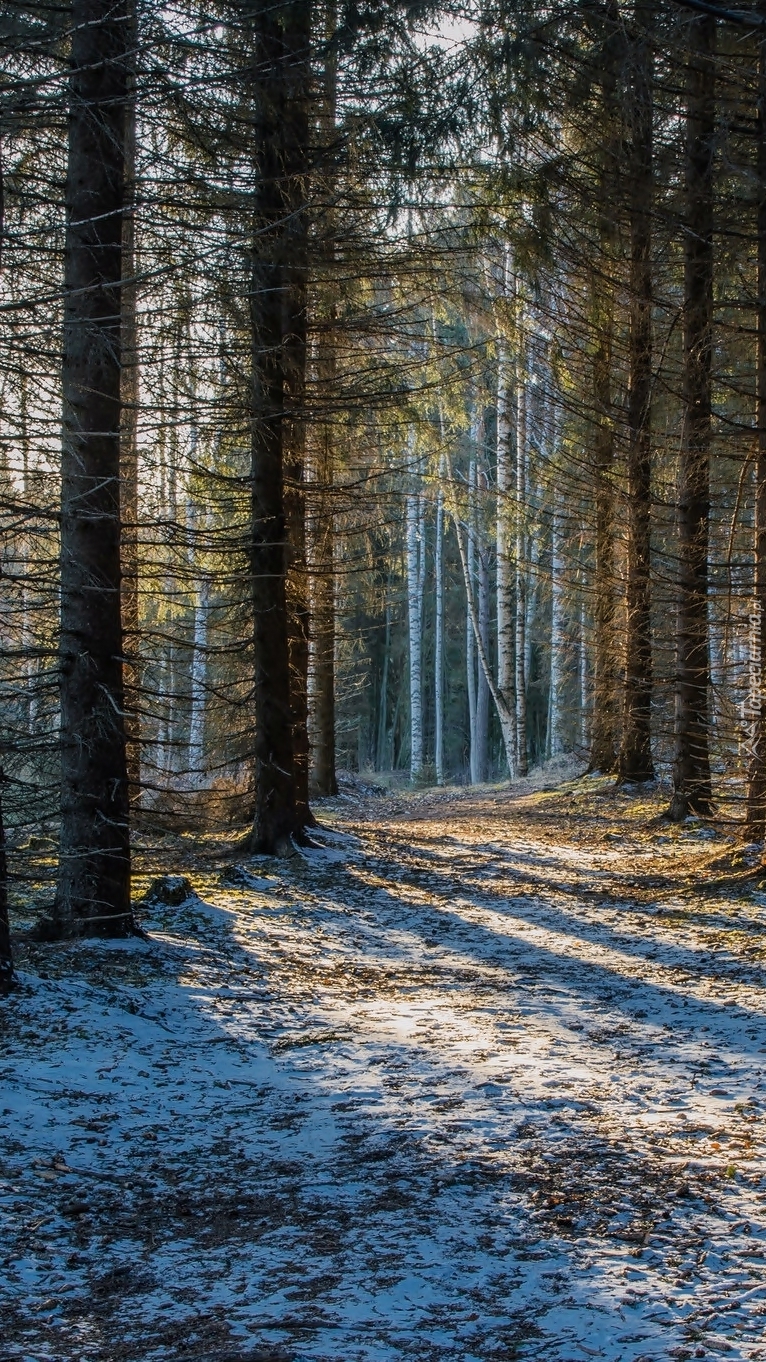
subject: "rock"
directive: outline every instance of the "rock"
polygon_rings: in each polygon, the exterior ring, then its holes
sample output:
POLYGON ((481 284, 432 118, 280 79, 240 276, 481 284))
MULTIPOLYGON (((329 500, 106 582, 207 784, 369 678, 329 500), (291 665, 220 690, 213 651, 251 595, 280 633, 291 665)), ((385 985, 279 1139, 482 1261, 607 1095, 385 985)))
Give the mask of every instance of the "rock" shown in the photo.
POLYGON ((261 890, 274 887, 274 882, 250 872, 243 866, 236 864, 223 870, 220 877, 222 884, 229 887, 245 889, 256 889, 261 890))
POLYGON ((77 1218, 87 1213, 90 1209, 89 1204, 85 1199, 74 1199, 66 1204, 62 1207, 64 1215, 73 1218, 77 1218))
POLYGON ((191 882, 184 876, 165 875, 154 880, 144 895, 143 903, 147 905, 179 906, 195 895, 191 882))

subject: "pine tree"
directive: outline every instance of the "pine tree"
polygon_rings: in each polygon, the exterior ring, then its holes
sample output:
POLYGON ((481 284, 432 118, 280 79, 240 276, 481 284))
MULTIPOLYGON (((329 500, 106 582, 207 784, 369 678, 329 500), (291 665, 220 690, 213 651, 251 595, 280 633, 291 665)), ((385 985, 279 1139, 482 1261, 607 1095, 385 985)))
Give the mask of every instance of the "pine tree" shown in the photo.
POLYGON ((66 189, 65 302, 62 375, 63 417, 61 513, 61 622, 59 652, 61 721, 61 832, 59 872, 54 918, 58 933, 118 936, 131 931, 128 796, 122 666, 120 536, 121 326, 122 247, 129 26, 125 0, 73 0, 68 157, 66 189))

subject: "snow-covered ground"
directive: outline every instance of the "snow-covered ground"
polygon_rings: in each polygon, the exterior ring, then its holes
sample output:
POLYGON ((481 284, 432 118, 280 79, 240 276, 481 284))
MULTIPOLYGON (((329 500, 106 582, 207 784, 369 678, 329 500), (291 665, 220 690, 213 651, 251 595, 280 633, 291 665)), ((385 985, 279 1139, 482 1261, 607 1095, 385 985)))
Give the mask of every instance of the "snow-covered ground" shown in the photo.
POLYGON ((0 1113, 0 1360, 288 1360, 299 1362, 424 1359, 646 1362, 690 1357, 766 1358, 766 999, 763 968, 766 894, 707 886, 699 867, 728 848, 687 829, 662 835, 613 799, 601 813, 586 792, 515 799, 504 793, 336 802, 327 846, 288 863, 241 862, 249 873, 192 873, 198 898, 153 912, 147 942, 26 948, 20 992, 1 1006, 0 1113))

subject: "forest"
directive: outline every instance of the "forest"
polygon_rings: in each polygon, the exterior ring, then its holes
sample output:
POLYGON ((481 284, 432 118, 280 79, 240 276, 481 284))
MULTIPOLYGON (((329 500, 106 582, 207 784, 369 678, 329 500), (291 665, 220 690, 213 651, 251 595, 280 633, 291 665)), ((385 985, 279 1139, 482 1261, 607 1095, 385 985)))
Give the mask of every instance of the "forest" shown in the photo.
POLYGON ((587 1362, 766 1356, 766 0, 683 0, 5 0, 0 30, 0 1362, 587 1362))

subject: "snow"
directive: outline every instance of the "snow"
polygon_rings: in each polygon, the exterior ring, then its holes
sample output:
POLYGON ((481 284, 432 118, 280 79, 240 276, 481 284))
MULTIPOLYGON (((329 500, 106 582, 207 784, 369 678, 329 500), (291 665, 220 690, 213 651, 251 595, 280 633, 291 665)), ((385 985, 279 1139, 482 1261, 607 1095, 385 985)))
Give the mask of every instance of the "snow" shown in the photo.
POLYGON ((751 889, 709 889, 698 871, 723 849, 690 832, 648 834, 639 818, 559 795, 475 796, 382 800, 328 806, 335 833, 287 862, 243 861, 241 873, 191 873, 197 895, 177 908, 152 906, 148 942, 47 946, 25 956, 21 989, 1 1013, 0 1357, 4 1360, 293 1358, 297 1362, 443 1359, 643 1362, 690 1357, 766 1358, 766 1186, 762 1127, 766 1105, 766 1008, 763 967, 766 896, 751 889))

